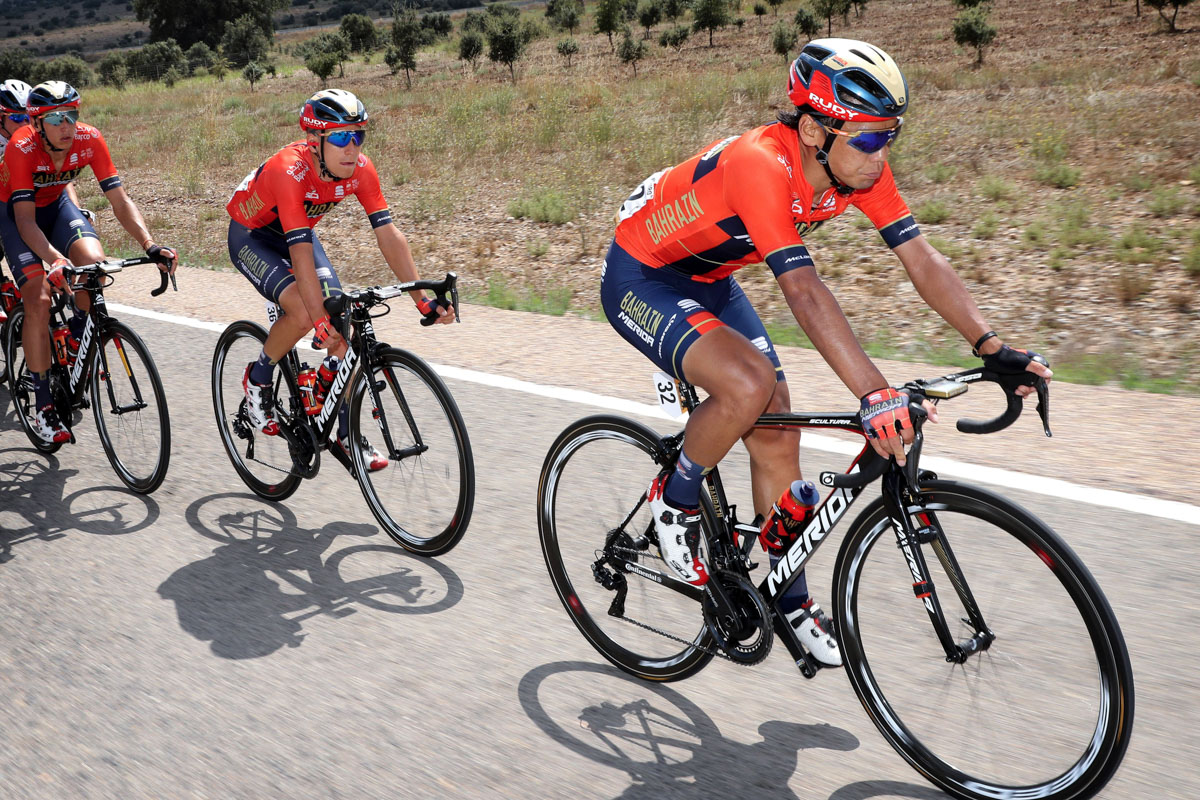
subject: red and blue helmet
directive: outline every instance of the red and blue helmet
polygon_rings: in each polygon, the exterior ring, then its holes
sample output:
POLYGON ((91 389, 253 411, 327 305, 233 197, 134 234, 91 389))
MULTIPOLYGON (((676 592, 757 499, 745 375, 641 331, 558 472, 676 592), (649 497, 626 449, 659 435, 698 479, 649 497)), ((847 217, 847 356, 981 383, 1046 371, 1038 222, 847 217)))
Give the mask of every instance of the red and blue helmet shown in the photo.
POLYGON ((26 110, 32 119, 50 112, 61 109, 77 109, 80 104, 80 94, 75 88, 63 81, 47 81, 34 86, 29 92, 26 103, 26 110))
POLYGON ((820 115, 843 121, 874 122, 901 117, 907 108, 908 93, 906 80, 896 63, 887 53, 868 43, 849 39, 829 38, 810 41, 791 65, 788 84, 788 97, 798 107, 808 107, 820 115))
POLYGON ((299 123, 302 130, 313 133, 321 133, 343 128, 361 126, 368 121, 368 114, 362 102, 351 92, 339 89, 326 89, 318 92, 306 101, 301 112, 299 123))

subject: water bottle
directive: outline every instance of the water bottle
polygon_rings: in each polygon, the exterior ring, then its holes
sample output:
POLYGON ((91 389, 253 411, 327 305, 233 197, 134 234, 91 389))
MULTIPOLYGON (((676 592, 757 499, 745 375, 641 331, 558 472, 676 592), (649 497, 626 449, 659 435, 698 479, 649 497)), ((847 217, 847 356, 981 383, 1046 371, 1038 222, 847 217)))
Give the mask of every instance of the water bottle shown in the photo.
POLYGON ((19 290, 11 279, 5 279, 0 285, 0 300, 3 310, 6 314, 11 314, 17 306, 21 304, 21 295, 19 290))
POLYGON ((319 405, 323 405, 325 399, 339 368, 339 360, 337 356, 330 355, 325 357, 316 373, 316 399, 319 405))
POLYGON ((57 324, 52 331, 52 340, 55 359, 59 365, 68 366, 70 332, 67 326, 62 324, 57 324))
POLYGON ((776 555, 782 552, 800 533, 812 517, 816 505, 819 500, 819 493, 814 483, 796 479, 773 506, 760 532, 760 543, 769 554, 776 555))
POLYGON ((311 416, 318 414, 323 404, 316 398, 317 370, 304 363, 297 377, 297 382, 303 406, 306 413, 311 416))

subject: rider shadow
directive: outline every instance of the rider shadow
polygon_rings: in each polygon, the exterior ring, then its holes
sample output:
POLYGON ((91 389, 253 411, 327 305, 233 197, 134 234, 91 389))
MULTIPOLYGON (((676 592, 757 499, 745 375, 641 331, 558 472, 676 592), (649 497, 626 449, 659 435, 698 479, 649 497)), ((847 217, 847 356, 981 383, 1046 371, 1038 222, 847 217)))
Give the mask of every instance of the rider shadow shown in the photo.
MULTIPOLYGON (((849 751, 858 748, 858 739, 848 731, 826 724, 803 724, 773 720, 762 723, 757 730, 763 740, 749 745, 723 737, 712 720, 699 707, 679 693, 661 684, 644 682, 608 667, 584 662, 562 662, 543 665, 524 675, 517 692, 525 712, 550 738, 573 751, 606 766, 627 771, 633 784, 617 797, 623 800, 665 800, 676 798, 752 797, 756 800, 800 800, 788 785, 797 770, 800 754, 807 750, 849 751)), ((896 796, 930 800, 946 796, 930 788, 896 781, 853 783, 836 791, 829 800, 856 800, 896 796)))
POLYGON ((66 483, 80 471, 59 469, 59 459, 30 449, 11 448, 0 450, 0 564, 12 560, 14 546, 35 540, 54 541, 73 531, 102 535, 122 535, 149 527, 159 518, 159 507, 150 497, 129 492, 124 486, 105 486, 91 487, 67 494, 66 483))
POLYGON ((335 522, 316 529, 298 527, 295 516, 285 506, 268 503, 251 494, 231 493, 202 497, 187 508, 186 517, 193 530, 223 543, 209 557, 180 568, 157 588, 162 598, 175 601, 181 627, 201 641, 208 641, 213 654, 230 660, 268 656, 283 647, 299 647, 305 637, 301 623, 320 614, 341 618, 356 613, 358 605, 392 613, 421 614, 438 612, 457 604, 463 593, 463 583, 453 571, 437 561, 420 559, 392 545, 352 545, 325 556, 325 552, 340 536, 367 537, 377 533, 375 525, 335 522))

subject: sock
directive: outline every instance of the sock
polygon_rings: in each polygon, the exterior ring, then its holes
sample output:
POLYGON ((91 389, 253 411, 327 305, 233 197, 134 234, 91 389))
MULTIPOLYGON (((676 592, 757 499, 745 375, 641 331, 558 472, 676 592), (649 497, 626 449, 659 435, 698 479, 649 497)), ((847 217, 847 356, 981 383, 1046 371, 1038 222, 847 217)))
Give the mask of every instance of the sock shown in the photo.
POLYGON ((699 507, 699 495, 703 476, 711 469, 694 463, 681 451, 675 471, 668 479, 664 491, 664 498, 669 505, 679 509, 695 509, 699 507))
POLYGON ((271 383, 273 379, 273 372, 276 362, 269 357, 264 350, 251 368, 250 373, 250 380, 259 385, 267 385, 271 383))
POLYGON ((68 326, 71 336, 77 340, 81 338, 87 316, 87 312, 83 311, 76 307, 72 316, 68 321, 68 326))
MULTIPOLYGON (((798 610, 809 601, 805 572, 801 571, 799 575, 784 594, 778 601, 778 608, 785 616, 798 610)), ((771 567, 773 570, 779 559, 779 556, 772 554, 769 557, 771 567)))
POLYGON ((52 404, 52 400, 50 390, 47 372, 32 372, 34 385, 35 397, 35 403, 38 409, 52 404))

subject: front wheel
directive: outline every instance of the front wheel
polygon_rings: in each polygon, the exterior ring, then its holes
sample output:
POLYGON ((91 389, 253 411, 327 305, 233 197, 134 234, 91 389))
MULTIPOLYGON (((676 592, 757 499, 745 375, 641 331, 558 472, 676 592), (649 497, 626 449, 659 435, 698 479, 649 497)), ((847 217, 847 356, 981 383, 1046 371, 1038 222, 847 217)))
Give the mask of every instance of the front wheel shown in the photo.
POLYGON ((1133 721, 1134 691, 1129 656, 1116 618, 1093 577, 1069 547, 1039 519, 994 493, 948 481, 933 480, 922 484, 920 502, 906 509, 923 542, 919 547, 929 569, 933 594, 944 611, 954 643, 983 642, 987 645, 960 663, 950 663, 932 624, 923 591, 914 595, 914 567, 902 549, 881 500, 868 507, 853 525, 840 551, 835 574, 835 619, 850 682, 877 728, 909 763, 948 794, 966 799, 1079 800, 1094 796, 1114 774, 1128 746, 1133 721))
POLYGON ((441 555, 455 546, 465 533, 472 514, 475 486, 473 456, 464 421, 454 400, 441 378, 418 356, 395 347, 379 351, 357 381, 349 402, 351 450, 355 471, 368 506, 386 533, 401 546, 423 556, 441 555), (371 472, 366 458, 372 446, 388 459, 388 466, 371 472))
POLYGON ((571 619, 593 647, 617 667, 646 680, 677 681, 696 673, 710 661, 717 646, 704 620, 699 594, 689 596, 657 581, 656 574, 667 570, 655 543, 654 522, 646 499, 648 487, 666 460, 661 437, 644 425, 619 417, 602 415, 581 419, 564 430, 549 451, 541 471, 537 501, 540 542, 552 583, 571 619))
MULTIPOLYGON (((242 320, 229 325, 219 339, 214 353, 211 371, 213 405, 221 441, 236 471, 250 489, 262 498, 278 501, 291 496, 299 486, 302 477, 293 473, 293 463, 287 442, 282 435, 268 436, 251 425, 245 409, 245 397, 242 380, 247 365, 257 359, 267 337, 266 329, 256 323, 242 320)), ((278 363, 273 384, 275 411, 280 424, 284 424, 289 414, 299 409, 293 395, 295 383, 289 361, 286 357, 278 363)))
POLYGON ((110 319, 101 338, 91 373, 90 397, 98 432, 107 457, 120 479, 135 492, 149 494, 159 487, 166 476, 170 455, 171 438, 167 404, 160 375, 146 345, 134 331, 122 323, 110 319))

